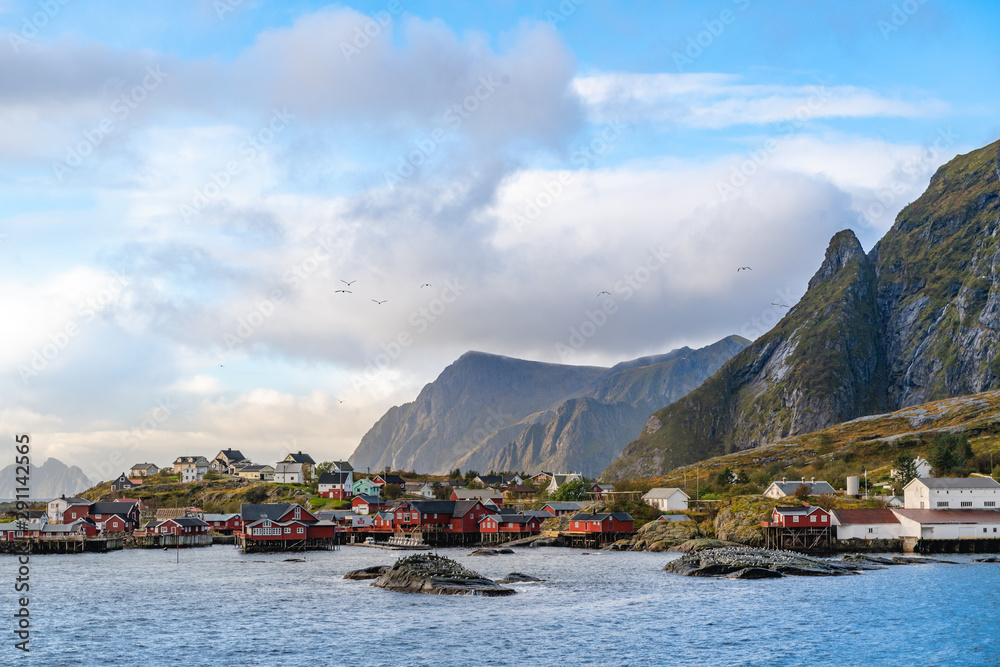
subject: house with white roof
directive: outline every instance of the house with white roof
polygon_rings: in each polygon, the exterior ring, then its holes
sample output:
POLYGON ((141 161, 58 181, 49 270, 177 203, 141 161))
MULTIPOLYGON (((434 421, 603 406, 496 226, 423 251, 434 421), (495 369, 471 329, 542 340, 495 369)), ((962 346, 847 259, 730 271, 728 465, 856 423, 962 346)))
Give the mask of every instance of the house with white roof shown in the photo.
POLYGON ((678 510, 687 510, 688 506, 689 496, 681 489, 672 487, 668 488, 657 487, 649 490, 642 498, 643 502, 661 511, 678 510))
POLYGON ((895 509, 891 510, 899 520, 901 528, 901 536, 929 540, 1000 539, 1000 511, 983 509, 895 509))
POLYGON ((1000 483, 990 477, 944 478, 923 477, 911 480, 903 489, 904 508, 908 510, 928 509, 943 510, 966 509, 998 509, 1000 500, 1000 483))
POLYGON ((816 481, 814 477, 808 482, 804 477, 799 481, 788 481, 784 478, 780 481, 775 481, 762 493, 766 497, 777 499, 794 496, 800 486, 809 486, 808 495, 813 496, 830 494, 831 495, 836 493, 835 489, 826 481, 816 481))
POLYGON ((276 463, 274 467, 274 482, 279 483, 298 484, 304 482, 303 473, 303 464, 295 462, 282 461, 276 463))

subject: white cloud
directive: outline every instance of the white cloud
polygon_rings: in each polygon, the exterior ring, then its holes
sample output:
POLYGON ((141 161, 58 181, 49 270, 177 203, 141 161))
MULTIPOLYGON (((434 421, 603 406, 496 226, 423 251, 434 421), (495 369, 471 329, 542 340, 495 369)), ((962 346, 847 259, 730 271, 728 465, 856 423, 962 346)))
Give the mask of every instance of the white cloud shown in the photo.
POLYGON ((823 118, 904 117, 911 118, 939 115, 947 111, 947 104, 931 98, 913 100, 887 97, 869 89, 853 86, 743 84, 737 76, 711 73, 671 74, 599 73, 575 78, 573 86, 587 105, 590 117, 595 123, 615 119, 625 122, 654 122, 698 128, 715 129, 739 125, 754 125, 823 118))

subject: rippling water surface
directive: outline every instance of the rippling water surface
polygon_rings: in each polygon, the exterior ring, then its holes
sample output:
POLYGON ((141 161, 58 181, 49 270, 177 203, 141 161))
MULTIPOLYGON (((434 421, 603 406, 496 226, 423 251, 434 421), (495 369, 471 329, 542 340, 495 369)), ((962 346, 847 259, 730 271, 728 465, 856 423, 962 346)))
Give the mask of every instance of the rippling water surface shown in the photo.
MULTIPOLYGON (((399 553, 351 546, 335 552, 308 552, 306 562, 284 562, 289 554, 243 555, 230 545, 181 551, 179 565, 174 551, 130 550, 108 554, 32 557, 30 605, 32 628, 30 656, 13 649, 13 634, 5 631, 0 664, 79 665, 553 665, 1000 665, 1000 630, 996 599, 1000 589, 1000 564, 971 563, 963 556, 959 565, 898 566, 857 576, 745 581, 687 578, 658 571, 674 555, 599 552, 546 548, 493 557, 471 557, 465 549, 440 552, 493 579, 515 570, 546 579, 544 583, 514 584, 519 594, 504 598, 411 595, 389 592, 341 577, 350 569, 393 562, 399 553)), ((13 630, 15 560, 3 556, 0 565, 10 584, 0 584, 0 610, 13 630)))

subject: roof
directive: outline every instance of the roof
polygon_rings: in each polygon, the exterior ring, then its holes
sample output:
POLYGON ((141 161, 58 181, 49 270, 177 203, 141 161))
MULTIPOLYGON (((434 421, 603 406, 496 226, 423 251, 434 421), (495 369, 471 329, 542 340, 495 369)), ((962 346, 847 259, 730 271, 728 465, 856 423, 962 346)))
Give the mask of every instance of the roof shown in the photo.
POLYGON ((215 521, 226 522, 241 515, 237 513, 227 513, 225 514, 204 514, 202 519, 206 522, 215 521))
POLYGON ((315 465, 315 462, 310 455, 304 453, 300 451, 295 453, 289 453, 286 457, 285 461, 288 461, 298 463, 305 463, 315 465))
POLYGON ((451 514, 455 507, 457 501, 445 500, 416 500, 412 501, 405 501, 420 513, 426 513, 451 514))
POLYGON ((63 495, 59 498, 54 498, 53 501, 57 500, 61 500, 66 501, 67 505, 90 504, 91 501, 81 498, 77 497, 65 498, 63 495))
POLYGON ((318 484, 337 484, 342 485, 347 483, 350 478, 350 472, 323 472, 318 479, 318 484))
POLYGON ((605 491, 609 492, 614 491, 614 485, 610 484, 594 484, 591 488, 597 487, 601 491, 605 491))
POLYGON ((661 521, 677 522, 686 521, 692 521, 692 519, 685 515, 662 515, 656 520, 661 521))
POLYGON ((179 456, 174 463, 176 464, 191 463, 195 464, 208 465, 208 461, 205 457, 201 456, 179 456))
POLYGON ((820 510, 826 512, 822 507, 816 506, 796 506, 794 507, 775 507, 773 510, 779 514, 788 516, 799 515, 807 515, 812 513, 817 510, 820 510))
POLYGON ((167 521, 171 521, 183 527, 189 527, 206 526, 208 525, 204 520, 193 517, 180 517, 171 519, 167 521))
POLYGON ((477 500, 458 500, 456 501, 448 501, 455 503, 452 512, 453 517, 462 517, 478 505, 482 504, 477 500))
POLYGON ((275 464, 274 469, 276 473, 301 473, 303 464, 294 462, 281 461, 275 464))
POLYGON ((786 495, 794 495, 799 486, 805 485, 811 487, 810 491, 810 495, 836 494, 835 490, 827 481, 819 481, 813 482, 809 481, 803 482, 799 480, 785 482, 779 481, 774 481, 771 486, 775 486, 779 489, 786 495))
POLYGON ((649 490, 642 498, 645 499, 665 499, 669 498, 678 492, 682 494, 687 498, 690 498, 682 489, 674 487, 657 487, 649 490))
POLYGON ((382 474, 378 476, 387 484, 391 484, 402 485, 406 483, 400 476, 392 474, 382 474))
POLYGON ((487 498, 497 498, 502 497, 502 494, 494 489, 490 488, 488 489, 453 489, 452 493, 456 498, 456 500, 465 500, 487 498))
POLYGON ((156 510, 155 518, 159 521, 186 516, 187 509, 183 508, 162 508, 156 510))
POLYGON ((253 465, 248 465, 241 468, 237 471, 238 473, 247 472, 262 472, 266 468, 275 469, 271 466, 267 465, 251 464, 253 465))
POLYGON ((931 489, 1000 489, 1000 483, 990 477, 947 478, 927 477, 929 478, 918 478, 912 481, 921 483, 931 489))
POLYGON ((612 517, 620 521, 635 521, 629 514, 624 512, 606 513, 581 513, 574 514, 571 518, 572 521, 595 521, 602 522, 608 518, 612 517))
POLYGON ((525 516, 528 516, 543 519, 547 519, 552 517, 551 513, 540 510, 522 510, 520 513, 525 516))
POLYGON ((334 471, 349 472, 353 472, 354 470, 353 466, 347 461, 333 461, 332 463, 334 471))
POLYGON ((548 502, 542 507, 550 507, 557 511, 569 511, 582 509, 582 503, 575 501, 554 501, 552 502, 548 502))
POLYGON ((139 463, 132 466, 130 470, 141 469, 148 469, 151 467, 155 467, 160 468, 152 463, 139 463))
POLYGON ((96 502, 91 505, 90 509, 90 513, 97 514, 119 514, 126 515, 138 506, 136 503, 128 502, 96 502))
POLYGON ((884 509, 834 509, 832 512, 840 524, 890 524, 899 523, 898 519, 892 510, 884 509))
POLYGON ((369 504, 384 503, 384 501, 378 496, 364 494, 360 494, 355 496, 355 500, 360 499, 360 500, 369 504))
POLYGON ((227 462, 232 462, 244 459, 244 455, 238 450, 232 449, 224 449, 219 452, 216 458, 224 457, 227 462))
POLYGON ((276 503, 272 504, 241 504, 241 515, 245 523, 262 519, 269 519, 273 521, 277 521, 284 515, 295 508, 301 506, 291 503, 276 503))
POLYGON ((968 509, 948 509, 944 510, 926 509, 893 509, 892 512, 901 517, 924 524, 954 524, 977 523, 1000 523, 1000 510, 968 509))

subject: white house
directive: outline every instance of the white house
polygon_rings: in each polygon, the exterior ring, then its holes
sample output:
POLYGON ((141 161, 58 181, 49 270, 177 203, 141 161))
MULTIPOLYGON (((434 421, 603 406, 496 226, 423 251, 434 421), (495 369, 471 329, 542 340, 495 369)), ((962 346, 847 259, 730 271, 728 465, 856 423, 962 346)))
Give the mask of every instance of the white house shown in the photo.
POLYGON ((188 464, 180 469, 180 477, 182 482, 192 482, 201 481, 204 477, 208 467, 203 468, 194 464, 188 464))
POLYGON ((678 488, 653 488, 641 498, 647 504, 662 511, 675 510, 687 510, 688 506, 689 496, 682 490, 678 488))
POLYGON ((969 478, 917 478, 908 483, 903 490, 905 509, 998 509, 1000 498, 1000 483, 989 477, 971 477, 969 478))
POLYGON ((545 490, 550 493, 551 493, 559 489, 558 488, 567 483, 581 478, 581 475, 574 473, 566 473, 564 474, 553 474, 551 480, 545 490))
POLYGON ((276 463, 274 467, 274 482, 279 483, 284 483, 296 484, 304 482, 303 473, 303 464, 295 462, 283 461, 276 463))
POLYGON ((181 456, 176 459, 173 465, 173 473, 179 475, 185 467, 193 465, 202 476, 207 472, 210 466, 209 462, 204 456, 181 456))
POLYGON ((810 487, 808 494, 814 496, 816 495, 835 494, 835 490, 827 481, 821 481, 817 482, 814 478, 807 482, 804 477, 799 481, 788 482, 784 477, 781 481, 775 481, 762 493, 766 497, 777 499, 794 496, 799 487, 804 485, 810 487))
POLYGON ((897 509, 891 510, 899 519, 901 527, 901 536, 919 538, 923 540, 932 539, 1000 539, 1000 511, 977 509, 897 509))
POLYGON ((435 497, 434 492, 434 488, 432 483, 426 483, 421 486, 418 492, 422 497, 433 500, 435 497))
POLYGON ((836 526, 836 539, 840 540, 855 539, 863 540, 886 539, 896 539, 900 537, 902 528, 899 520, 891 510, 883 509, 833 509, 831 513, 831 525, 836 526))
MULTIPOLYGON (((914 460, 915 469, 917 478, 927 478, 933 476, 933 471, 928 461, 920 456, 917 456, 914 460)), ((895 480, 899 475, 898 470, 894 469, 890 472, 890 477, 895 480)))
POLYGON ((91 504, 91 501, 76 497, 67 498, 63 496, 52 500, 47 504, 47 514, 49 522, 60 525, 63 521, 63 515, 67 507, 71 505, 78 505, 82 504, 87 505, 91 504))

